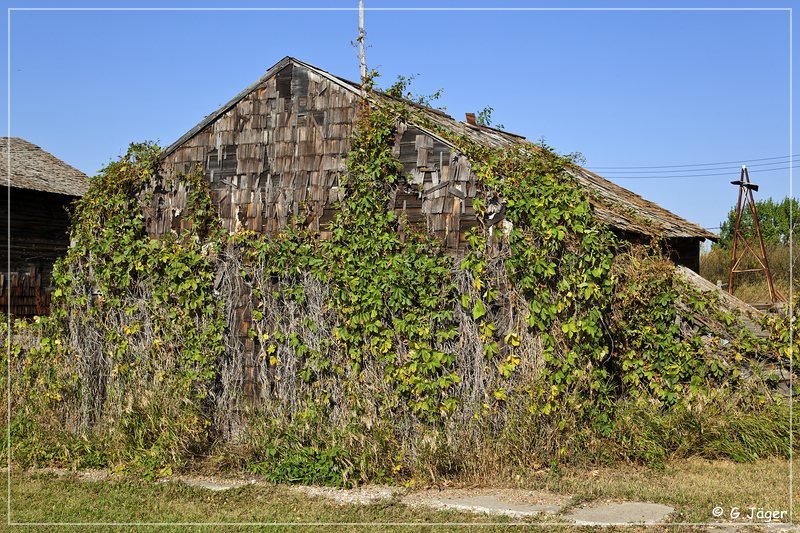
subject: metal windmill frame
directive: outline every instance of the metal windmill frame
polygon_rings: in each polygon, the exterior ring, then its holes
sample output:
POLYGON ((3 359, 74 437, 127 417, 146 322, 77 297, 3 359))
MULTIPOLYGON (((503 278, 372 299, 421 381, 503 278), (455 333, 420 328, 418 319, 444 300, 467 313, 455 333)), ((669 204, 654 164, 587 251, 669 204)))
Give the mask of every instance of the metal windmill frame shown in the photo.
POLYGON ((733 295, 737 274, 748 272, 763 272, 767 281, 772 307, 785 300, 777 290, 774 285, 760 228, 759 220, 753 194, 760 187, 750 181, 749 172, 744 164, 741 171, 740 180, 730 182, 739 187, 731 257, 731 263, 728 288, 729 292, 733 295), (758 242, 758 250, 743 233, 741 228, 742 216, 746 207, 752 218, 756 238, 758 242), (756 268, 741 268, 740 263, 749 251, 761 266, 756 268), (740 241, 743 245, 742 249, 738 248, 740 241))

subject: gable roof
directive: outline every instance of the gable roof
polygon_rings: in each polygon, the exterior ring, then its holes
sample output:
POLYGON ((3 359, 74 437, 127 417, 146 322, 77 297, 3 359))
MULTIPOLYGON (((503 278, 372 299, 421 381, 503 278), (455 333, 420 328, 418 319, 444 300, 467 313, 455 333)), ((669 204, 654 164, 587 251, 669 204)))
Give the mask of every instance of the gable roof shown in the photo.
MULTIPOLYGON (((717 236, 701 227, 586 169, 577 166, 569 172, 588 193, 598 219, 620 230, 646 235, 659 235, 665 237, 684 237, 717 240, 717 236)), ((501 148, 526 142, 525 137, 494 128, 462 122, 441 111, 377 92, 378 104, 383 100, 403 103, 426 120, 444 129, 481 145, 493 148, 501 148)), ((352 93, 360 94, 360 84, 334 75, 294 58, 287 56, 270 68, 264 75, 225 104, 209 115, 164 150, 162 158, 166 157, 191 138, 231 109, 239 102, 288 65, 296 65, 307 69, 352 93)), ((408 121, 431 136, 455 149, 453 143, 420 124, 414 123, 413 115, 408 121)))
POLYGON ((0 137, 0 172, 4 178, 0 184, 18 188, 71 196, 82 196, 88 188, 89 179, 87 175, 37 146, 21 138, 15 137, 0 137))

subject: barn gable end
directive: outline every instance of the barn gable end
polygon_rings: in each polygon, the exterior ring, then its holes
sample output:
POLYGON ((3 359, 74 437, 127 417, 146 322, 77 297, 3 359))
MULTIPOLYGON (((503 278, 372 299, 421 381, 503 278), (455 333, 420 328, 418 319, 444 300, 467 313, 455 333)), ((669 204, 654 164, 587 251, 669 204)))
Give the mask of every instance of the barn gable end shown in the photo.
MULTIPOLYGON (((208 181, 225 228, 229 231, 250 230, 274 234, 294 221, 326 237, 326 223, 333 219, 336 202, 341 199, 340 181, 344 173, 359 100, 358 91, 288 58, 274 67, 259 81, 166 150, 162 162, 162 177, 169 182, 178 172, 187 172, 199 165, 208 181)), ((408 180, 395 193, 395 210, 404 214, 409 223, 419 225, 439 237, 448 251, 457 253, 465 248, 464 231, 477 223, 470 201, 476 195, 476 183, 465 157, 453 153, 448 145, 416 127, 400 124, 395 151, 403 164, 408 180)), ((164 187, 153 190, 145 215, 148 233, 161 235, 172 230, 179 231, 185 224, 186 191, 179 188, 164 187)))
MULTIPOLYGON (((232 233, 243 229, 272 234, 294 223, 326 235, 326 224, 333 219, 336 202, 342 198, 341 179, 346 171, 346 162, 360 97, 360 86, 287 56, 268 71, 265 75, 168 147, 162 157, 162 185, 154 187, 145 214, 148 233, 156 236, 184 228, 187 190, 167 185, 180 172, 187 172, 200 165, 209 183, 225 228, 232 233)), ((468 160, 445 139, 424 128, 431 124, 489 147, 500 148, 525 141, 523 137, 495 129, 457 121, 440 111, 401 101, 424 118, 426 125, 398 123, 395 151, 404 168, 406 182, 399 185, 394 197, 394 210, 440 239, 448 253, 460 254, 465 248, 464 232, 478 223, 471 203, 479 189, 468 160)), ((588 192, 597 217, 623 235, 659 235, 672 247, 674 260, 697 270, 696 255, 700 240, 716 236, 666 210, 578 166, 571 173, 588 192)), ((378 94, 378 101, 392 98, 378 94)), ((499 223, 501 215, 487 222, 499 223)))
MULTIPOLYGON (((357 103, 355 96, 334 86, 332 82, 289 62, 267 77, 236 103, 180 145, 167 152, 162 164, 165 177, 192 170, 199 164, 210 184, 213 198, 218 206, 225 228, 232 232, 245 229, 273 233, 288 225, 293 217, 299 217, 315 229, 320 229, 320 221, 330 216, 331 205, 336 199, 339 181, 344 170, 357 103)), ((152 208, 146 215, 148 232, 158 235, 183 225, 182 216, 186 192, 166 191, 155 197, 152 208)))

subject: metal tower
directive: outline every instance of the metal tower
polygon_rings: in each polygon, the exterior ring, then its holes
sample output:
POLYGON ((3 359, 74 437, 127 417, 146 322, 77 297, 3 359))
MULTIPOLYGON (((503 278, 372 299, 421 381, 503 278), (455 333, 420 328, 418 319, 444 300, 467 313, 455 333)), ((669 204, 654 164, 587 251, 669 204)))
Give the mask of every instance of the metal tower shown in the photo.
POLYGON ((747 168, 743 164, 739 181, 732 181, 731 184, 738 185, 739 189, 732 249, 730 274, 728 289, 732 295, 734 291, 736 275, 745 272, 764 272, 770 294, 771 303, 773 307, 779 302, 785 301, 781 294, 775 289, 772 278, 765 248, 761 233, 753 192, 758 190, 758 185, 751 183, 747 168), (756 238, 758 242, 758 250, 754 245, 741 231, 742 215, 746 207, 751 215, 756 238), (740 268, 741 261, 749 252, 761 266, 756 268, 740 268), (742 243, 742 248, 738 247, 742 243))

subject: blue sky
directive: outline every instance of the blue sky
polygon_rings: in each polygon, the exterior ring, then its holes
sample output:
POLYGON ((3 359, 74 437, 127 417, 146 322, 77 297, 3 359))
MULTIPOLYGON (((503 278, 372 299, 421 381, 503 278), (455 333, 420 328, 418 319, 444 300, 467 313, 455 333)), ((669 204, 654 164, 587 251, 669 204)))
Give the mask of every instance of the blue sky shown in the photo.
MULTIPOLYGON (((369 67, 378 69, 386 86, 399 75, 418 75, 411 89, 424 95, 443 89, 440 105, 456 118, 492 105, 494 121, 533 140, 543 139, 560 152, 582 152, 589 168, 703 226, 716 228, 736 199, 736 189, 728 182, 738 177, 738 161, 766 158, 783 158, 751 162, 751 178, 762 187, 758 197, 783 197, 789 193, 788 155, 800 153, 797 143, 790 148, 789 11, 375 11, 368 8, 403 7, 672 7, 794 7, 792 2, 533 2, 445 1, 411 2, 366 0, 367 56, 369 67), (608 168, 708 164, 700 167, 640 169, 608 168), (678 174, 691 177, 655 179, 649 177, 678 174)), ((288 54, 344 77, 358 79, 358 56, 351 43, 357 34, 357 11, 17 11, 11 11, 10 134, 30 140, 89 174, 123 152, 129 142, 150 139, 167 145, 254 80, 288 54)), ((143 2, 4 2, 12 7, 357 7, 357 0, 321 2, 143 2)), ((3 127, 8 134, 6 107, 2 107, 3 127)))

